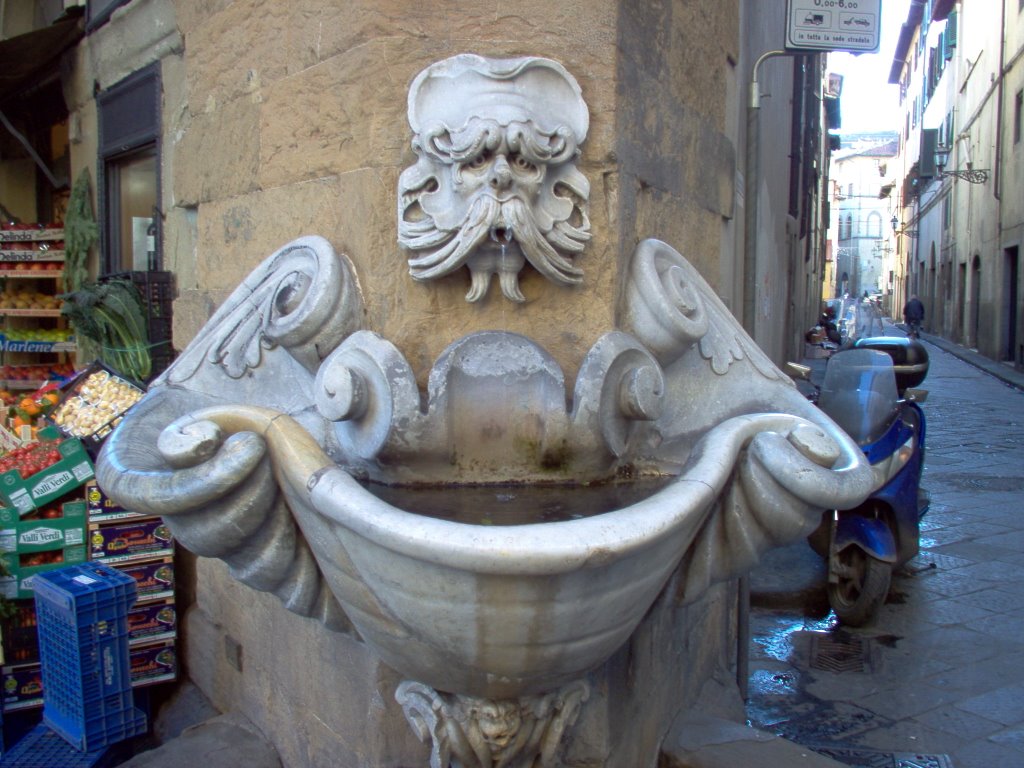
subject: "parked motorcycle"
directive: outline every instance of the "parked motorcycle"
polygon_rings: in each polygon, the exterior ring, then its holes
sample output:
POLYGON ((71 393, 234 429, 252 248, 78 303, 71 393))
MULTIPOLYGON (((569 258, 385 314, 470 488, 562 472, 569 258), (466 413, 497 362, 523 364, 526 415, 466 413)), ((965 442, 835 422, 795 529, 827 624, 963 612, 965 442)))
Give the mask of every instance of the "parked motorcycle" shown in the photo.
POLYGON ((899 337, 871 337, 855 341, 853 348, 834 354, 827 363, 825 378, 817 394, 817 405, 857 442, 872 465, 876 480, 874 493, 856 509, 826 511, 818 529, 808 539, 812 547, 828 561, 828 597, 837 618, 846 625, 859 626, 871 622, 888 595, 893 570, 914 557, 919 550, 920 521, 928 508, 928 495, 920 486, 925 451, 925 417, 918 403, 924 400, 928 392, 916 389, 926 378, 929 363, 926 348, 917 340, 899 337))

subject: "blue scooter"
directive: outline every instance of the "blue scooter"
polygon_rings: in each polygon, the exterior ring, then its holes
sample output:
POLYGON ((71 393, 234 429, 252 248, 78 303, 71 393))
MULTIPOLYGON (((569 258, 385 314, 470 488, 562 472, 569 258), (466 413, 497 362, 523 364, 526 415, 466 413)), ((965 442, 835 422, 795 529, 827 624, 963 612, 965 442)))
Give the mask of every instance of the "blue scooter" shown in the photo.
POLYGON ((858 340, 851 349, 834 354, 827 364, 825 377, 816 403, 859 444, 871 464, 876 478, 875 491, 856 509, 827 511, 818 529, 808 539, 812 547, 828 560, 828 593, 830 605, 841 623, 859 627, 872 621, 889 593, 892 571, 915 556, 919 550, 920 521, 928 508, 928 495, 920 486, 925 451, 925 417, 918 403, 924 400, 928 392, 915 389, 926 377, 929 364, 926 348, 918 340, 900 337, 873 337, 858 340))

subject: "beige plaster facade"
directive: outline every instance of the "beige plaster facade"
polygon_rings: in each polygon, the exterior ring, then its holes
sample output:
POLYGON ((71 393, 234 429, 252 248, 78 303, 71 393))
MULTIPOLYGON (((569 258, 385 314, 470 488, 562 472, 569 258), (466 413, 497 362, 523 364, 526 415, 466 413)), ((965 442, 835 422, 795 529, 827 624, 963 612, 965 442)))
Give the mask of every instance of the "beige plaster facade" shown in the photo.
POLYGON ((1009 0, 984 4, 937 2, 926 7, 911 3, 888 82, 900 85, 903 115, 900 156, 893 179, 896 189, 893 202, 903 226, 894 270, 905 277, 897 286, 896 315, 910 294, 917 294, 925 304, 925 329, 1019 368, 1024 364, 1024 295, 1020 251, 1024 230, 1024 115, 1024 21, 1019 4, 1009 0), (952 147, 943 172, 985 171, 984 178, 939 177, 922 139, 928 132, 952 147))

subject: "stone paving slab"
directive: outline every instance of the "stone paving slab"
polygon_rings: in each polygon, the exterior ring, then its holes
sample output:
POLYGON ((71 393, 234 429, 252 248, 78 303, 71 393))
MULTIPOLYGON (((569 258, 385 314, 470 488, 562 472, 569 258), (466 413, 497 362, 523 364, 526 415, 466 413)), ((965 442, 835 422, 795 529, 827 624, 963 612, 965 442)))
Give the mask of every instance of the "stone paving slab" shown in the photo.
MULTIPOLYGON (((840 628, 827 608, 823 565, 803 542, 772 553, 751 576, 752 606, 748 715, 752 725, 812 747, 822 747, 846 765, 934 765, 943 768, 980 768, 1024 766, 1024 508, 1024 373, 937 338, 923 336, 932 363, 926 381, 927 448, 923 483, 931 495, 931 508, 922 525, 921 553, 894 575, 892 591, 875 624, 859 629, 840 628), (829 671, 811 666, 806 647, 807 634, 840 634, 861 638, 872 660, 862 671, 829 671), (920 754, 920 762, 899 763, 899 754, 920 754), (864 749, 880 750, 878 757, 864 757, 864 749)), ((888 321, 884 333, 902 335, 888 321)))

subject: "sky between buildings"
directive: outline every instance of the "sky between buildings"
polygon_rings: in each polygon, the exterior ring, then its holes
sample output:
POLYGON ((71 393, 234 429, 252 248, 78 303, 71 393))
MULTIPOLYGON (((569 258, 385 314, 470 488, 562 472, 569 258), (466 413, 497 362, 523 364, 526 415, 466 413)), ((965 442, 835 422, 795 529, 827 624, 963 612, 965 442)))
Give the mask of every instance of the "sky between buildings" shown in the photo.
POLYGON ((843 89, 840 101, 841 119, 841 133, 857 133, 881 131, 900 131, 902 118, 899 106, 899 85, 889 85, 888 80, 901 27, 907 16, 910 0, 881 0, 882 12, 881 41, 878 53, 856 55, 844 53, 829 54, 829 70, 844 76, 843 89))

